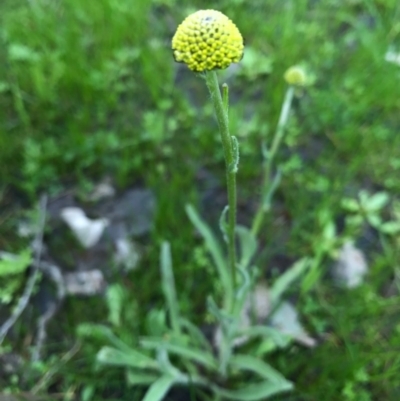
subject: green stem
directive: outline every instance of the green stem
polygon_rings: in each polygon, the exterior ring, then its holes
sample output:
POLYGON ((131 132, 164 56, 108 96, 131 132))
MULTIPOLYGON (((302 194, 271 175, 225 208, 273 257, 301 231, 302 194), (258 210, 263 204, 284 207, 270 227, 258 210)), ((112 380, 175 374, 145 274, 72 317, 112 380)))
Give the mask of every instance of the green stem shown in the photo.
POLYGON ((217 76, 216 71, 207 71, 205 75, 207 85, 210 93, 218 123, 223 147, 226 168, 226 172, 228 199, 228 226, 227 230, 228 246, 228 252, 231 286, 233 294, 236 287, 236 255, 235 238, 236 216, 236 204, 237 200, 236 193, 236 182, 237 162, 233 146, 232 138, 229 133, 228 108, 228 93, 227 86, 224 87, 224 99, 222 98, 217 76))
POLYGON ((286 126, 289 116, 292 101, 294 93, 294 86, 289 86, 286 91, 286 92, 279 119, 275 135, 274 136, 273 142, 271 146, 267 163, 267 166, 269 166, 269 172, 271 167, 274 157, 280 145, 284 135, 284 130, 286 126))
POLYGON ((294 86, 290 85, 286 91, 285 97, 283 102, 279 119, 271 147, 268 153, 265 165, 263 188, 262 189, 262 197, 260 206, 253 221, 252 230, 252 234, 256 237, 262 225, 266 211, 269 209, 269 205, 265 204, 265 198, 272 183, 271 178, 271 174, 272 164, 283 138, 293 98, 294 92, 294 86))

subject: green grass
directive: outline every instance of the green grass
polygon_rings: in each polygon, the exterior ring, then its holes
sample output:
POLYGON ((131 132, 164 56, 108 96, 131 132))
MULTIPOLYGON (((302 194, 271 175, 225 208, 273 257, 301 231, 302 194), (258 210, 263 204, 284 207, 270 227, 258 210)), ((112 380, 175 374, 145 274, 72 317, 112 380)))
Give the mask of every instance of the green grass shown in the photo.
MULTIPOLYGON (((137 333, 145 326, 145 317, 151 306, 162 307, 161 287, 153 284, 159 280, 159 243, 164 239, 171 240, 176 280, 183 310, 200 323, 204 321, 204 298, 215 277, 211 274, 201 242, 194 236, 183 207, 188 201, 199 205, 207 182, 199 180, 199 171, 207 171, 216 180, 215 207, 205 218, 217 216, 224 204, 223 157, 211 109, 207 102, 207 91, 199 78, 174 63, 169 45, 176 26, 192 10, 216 7, 212 1, 79 0, 16 2, 9 0, 0 4, 0 200, 3 210, 0 214, 0 249, 18 253, 22 245, 15 233, 15 221, 21 208, 33 208, 43 190, 53 195, 72 188, 83 191, 105 176, 111 176, 119 190, 140 184, 151 187, 157 198, 156 224, 149 238, 141 268, 130 276, 128 301, 135 306, 120 329, 121 336, 137 333)), ((315 255, 321 232, 321 215, 327 213, 340 229, 344 217, 340 199, 356 196, 360 189, 389 192, 393 201, 400 191, 400 100, 399 91, 400 67, 383 61, 390 45, 400 50, 400 7, 397 0, 251 1, 223 0, 218 8, 236 22, 246 40, 246 47, 262 65, 258 70, 243 68, 241 75, 229 80, 232 100, 232 132, 238 136, 242 150, 238 180, 240 200, 239 221, 248 224, 258 201, 262 159, 260 143, 271 139, 285 92, 283 73, 292 64, 303 63, 316 79, 313 86, 297 93, 283 150, 278 155, 284 175, 262 235, 258 265, 270 277, 272 259, 282 255, 289 260, 315 255)), ((321 335, 321 345, 312 351, 295 346, 273 356, 273 363, 296 384, 296 392, 279 400, 398 400, 400 381, 396 375, 400 362, 395 350, 400 346, 398 292, 387 298, 384 290, 397 274, 400 243, 397 237, 381 248, 378 237, 366 238, 363 232, 357 240, 363 244, 372 269, 365 285, 353 292, 334 289, 327 274, 331 261, 325 254, 320 266, 322 273, 310 292, 298 295, 301 314, 310 331, 321 335)), ((96 400, 137 399, 133 389, 121 391, 124 381, 122 374, 108 372, 111 390, 98 383, 92 367, 97 344, 85 341, 79 354, 61 368, 47 386, 50 392, 72 392, 78 400, 83 389, 93 386, 96 400)), ((96 321, 106 321, 105 300, 92 301, 73 300, 60 313, 64 335, 55 329, 52 356, 64 354, 75 337, 75 326, 87 320, 87 310, 96 309, 96 321)), ((29 391, 30 382, 21 384, 21 388, 29 391)))

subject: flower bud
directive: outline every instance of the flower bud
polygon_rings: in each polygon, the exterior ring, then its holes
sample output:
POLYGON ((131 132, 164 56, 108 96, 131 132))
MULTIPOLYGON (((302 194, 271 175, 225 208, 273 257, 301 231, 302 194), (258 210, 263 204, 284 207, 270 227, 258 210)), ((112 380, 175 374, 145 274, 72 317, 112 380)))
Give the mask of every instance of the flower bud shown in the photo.
POLYGON ((305 71, 303 67, 299 66, 292 66, 285 72, 284 77, 284 78, 289 85, 302 86, 306 85, 307 83, 307 76, 305 71))

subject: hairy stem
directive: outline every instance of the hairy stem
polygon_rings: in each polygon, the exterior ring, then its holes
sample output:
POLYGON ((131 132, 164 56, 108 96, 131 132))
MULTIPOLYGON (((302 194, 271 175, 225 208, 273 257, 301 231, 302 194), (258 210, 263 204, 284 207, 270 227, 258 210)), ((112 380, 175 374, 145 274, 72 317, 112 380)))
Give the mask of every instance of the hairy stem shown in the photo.
POLYGON ((222 98, 217 76, 216 71, 208 71, 205 76, 207 85, 210 93, 218 123, 223 147, 225 161, 228 199, 228 225, 227 229, 228 249, 228 253, 231 284, 233 291, 236 287, 236 257, 235 236, 237 200, 236 193, 236 182, 237 162, 234 151, 232 138, 229 132, 228 107, 228 91, 226 85, 224 88, 224 98, 222 98))

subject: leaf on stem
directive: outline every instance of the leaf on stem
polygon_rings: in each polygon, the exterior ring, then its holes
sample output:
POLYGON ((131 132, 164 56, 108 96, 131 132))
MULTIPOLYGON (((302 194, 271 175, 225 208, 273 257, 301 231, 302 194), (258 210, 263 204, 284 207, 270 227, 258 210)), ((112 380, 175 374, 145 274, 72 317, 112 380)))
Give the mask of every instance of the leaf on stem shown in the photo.
POLYGON ((229 172, 232 173, 236 174, 238 172, 239 160, 239 144, 236 137, 235 136, 231 136, 231 144, 232 150, 233 160, 229 167, 229 172))
POLYGON ((219 222, 219 226, 223 236, 225 242, 227 243, 229 242, 228 237, 228 227, 227 218, 229 209, 230 208, 226 205, 223 210, 220 217, 219 222))

